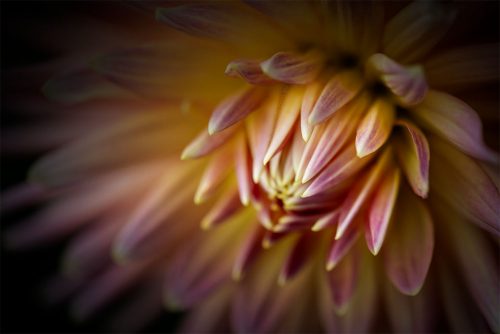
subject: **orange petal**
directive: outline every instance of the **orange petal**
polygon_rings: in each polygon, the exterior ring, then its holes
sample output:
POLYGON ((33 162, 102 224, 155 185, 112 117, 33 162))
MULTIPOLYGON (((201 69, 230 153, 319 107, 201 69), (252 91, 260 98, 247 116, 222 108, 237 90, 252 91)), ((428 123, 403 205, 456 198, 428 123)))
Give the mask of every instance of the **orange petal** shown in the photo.
POLYGON ((213 135, 209 135, 207 131, 203 130, 183 151, 181 157, 182 160, 193 159, 199 158, 209 154, 215 150, 229 141, 239 128, 238 126, 234 126, 222 131, 217 133, 213 135))
POLYGON ((320 52, 316 50, 311 50, 303 54, 291 52, 279 52, 275 54, 267 60, 261 63, 262 71, 270 77, 278 81, 290 84, 306 84, 312 82, 319 74, 324 62, 324 55, 320 52))
POLYGON ((259 62, 255 60, 238 59, 230 62, 226 67, 225 74, 232 77, 239 77, 243 79, 249 83, 256 85, 269 84, 274 82, 274 80, 265 74, 262 70, 259 62))
POLYGON ((358 157, 363 157, 378 150, 387 140, 392 130, 395 114, 394 107, 390 102, 380 99, 375 101, 362 120, 357 130, 356 139, 356 149, 358 157))

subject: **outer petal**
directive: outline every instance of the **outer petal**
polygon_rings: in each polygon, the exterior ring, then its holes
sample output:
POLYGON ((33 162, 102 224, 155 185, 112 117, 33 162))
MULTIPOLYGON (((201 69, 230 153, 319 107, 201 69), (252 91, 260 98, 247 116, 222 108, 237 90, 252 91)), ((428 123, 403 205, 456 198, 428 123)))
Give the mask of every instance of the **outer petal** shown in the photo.
POLYGON ((447 94, 435 91, 430 91, 427 96, 422 105, 410 113, 427 128, 455 145, 460 149, 471 156, 493 162, 498 161, 498 154, 494 152, 483 143, 482 136, 482 126, 481 121, 476 112, 468 105, 456 98, 447 94))
POLYGON ((199 158, 209 154, 220 147, 228 142, 238 130, 239 126, 236 125, 234 126, 212 135, 209 135, 207 131, 203 130, 183 151, 181 157, 182 160, 193 159, 199 158))
POLYGON ((401 166, 404 173, 414 192, 421 197, 426 198, 429 190, 429 164, 430 156, 429 145, 425 136, 417 127, 407 120, 398 120, 396 124, 402 126, 404 133, 402 136, 396 136, 394 142, 400 166, 401 166))
POLYGON ((445 4, 432 2, 414 2, 406 7, 388 22, 384 34, 384 52, 392 58, 401 60, 404 63, 414 62, 428 52, 442 38, 449 28, 455 17, 456 11, 449 9, 445 4))
POLYGON ((356 149, 358 157, 363 157, 372 153, 379 149, 387 140, 392 130, 395 114, 394 107, 390 102, 380 99, 375 101, 366 114, 358 127, 356 137, 356 149))
POLYGON ((328 272, 327 277, 330 287, 332 300, 337 314, 341 315, 345 314, 349 307, 349 305, 358 285, 360 269, 361 253, 355 250, 349 253, 334 269, 328 272))
POLYGON ((259 62, 255 60, 238 59, 230 62, 226 67, 225 74, 232 77, 240 77, 248 82, 248 83, 258 85, 274 83, 274 80, 266 75, 262 70, 259 62))
POLYGON ((387 274, 392 283, 403 293, 409 295, 416 295, 420 290, 425 280, 432 258, 434 246, 434 232, 431 215, 425 203, 420 199, 407 190, 400 197, 396 206, 396 211, 392 228, 387 236, 383 255, 387 274))
POLYGON ((435 137, 431 137, 430 145, 432 153, 434 157, 430 172, 431 177, 430 181, 437 196, 442 198, 453 207, 479 226, 496 235, 500 235, 500 211, 498 210, 500 203, 500 196, 499 191, 491 179, 480 166, 474 160, 457 150, 446 142, 435 137))

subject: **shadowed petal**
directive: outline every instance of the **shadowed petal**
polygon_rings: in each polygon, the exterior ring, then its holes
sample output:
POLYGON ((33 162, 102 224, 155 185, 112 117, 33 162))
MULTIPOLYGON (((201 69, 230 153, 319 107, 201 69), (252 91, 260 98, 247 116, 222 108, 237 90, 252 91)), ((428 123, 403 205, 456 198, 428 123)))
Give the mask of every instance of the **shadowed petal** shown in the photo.
POLYGON ((334 76, 327 82, 314 106, 308 120, 313 125, 315 125, 322 122, 354 98, 361 89, 363 81, 358 76, 358 75, 352 72, 342 72, 334 76))
POLYGON ((257 88, 246 88, 233 95, 230 96, 223 100, 213 111, 209 122, 208 129, 209 134, 213 134, 221 131, 240 121, 250 113, 256 110, 261 104, 267 95, 265 91, 257 88))
POLYGON ((347 256, 345 256, 335 268, 327 273, 328 281, 330 285, 332 300, 337 314, 341 315, 345 314, 348 309, 350 303, 358 284, 359 278, 360 253, 353 249, 347 256))
POLYGON ((248 83, 258 85, 274 83, 274 80, 264 73, 261 69, 260 62, 255 60, 250 60, 241 59, 232 61, 226 66, 225 74, 232 77, 240 77, 248 82, 248 83))
POLYGON ((394 118, 395 114, 394 107, 391 103, 382 99, 379 99, 373 103, 359 125, 356 134, 356 152, 359 157, 363 157, 372 153, 379 149, 388 139, 393 127, 394 118))
POLYGON ((236 187, 231 187, 225 192, 224 192, 218 200, 204 217, 201 222, 201 227, 204 229, 210 229, 224 222, 231 217, 241 209, 241 204, 240 200, 239 193, 236 187))
POLYGON ((445 93, 434 91, 430 91, 427 96, 422 105, 415 110, 411 111, 412 116, 422 123, 426 128, 452 143, 466 153, 474 157, 492 162, 498 161, 498 154, 487 147, 484 143, 482 137, 482 126, 480 118, 474 110, 462 101, 452 96, 445 93))
POLYGON ((300 118, 301 130, 302 137, 304 141, 308 141, 312 133, 313 127, 309 122, 309 117, 312 110, 324 86, 323 81, 317 80, 307 85, 304 94, 301 107, 301 114, 300 118))
POLYGON ((290 84, 306 84, 312 82, 317 77, 321 70, 324 60, 324 55, 320 52, 316 50, 311 50, 306 53, 302 54, 291 52, 280 52, 275 54, 267 60, 261 63, 262 71, 270 77, 278 81, 290 84))
POLYGON ((264 234, 265 230, 259 225, 257 225, 246 239, 243 244, 239 250, 238 254, 233 266, 232 271, 232 278, 238 281, 242 279, 245 273, 249 267, 254 261, 257 256, 263 251, 262 241, 264 234))
POLYGON ((392 58, 397 59, 405 63, 413 62, 423 56, 437 44, 449 29, 456 15, 456 11, 449 8, 448 4, 433 2, 414 2, 406 7, 390 20, 386 26, 383 43, 384 47, 384 52, 392 58))
POLYGON ((432 258, 434 246, 434 230, 431 215, 425 203, 408 190, 401 194, 396 206, 394 221, 384 244, 384 261, 387 275, 393 284, 404 294, 414 296, 419 292, 425 280, 432 258))
POLYGON ((346 231, 340 239, 333 241, 333 245, 330 249, 328 257, 326 266, 327 270, 331 270, 347 255, 349 251, 354 245, 360 235, 359 230, 357 226, 353 226, 346 231))
POLYGON ((430 142, 431 152, 434 157, 430 172, 431 182, 434 192, 453 207, 479 226, 496 235, 500 235, 500 211, 498 210, 500 201, 500 195, 498 190, 491 178, 488 175, 473 159, 462 153, 446 142, 436 137, 430 137, 430 142))
POLYGON ((315 245, 317 245, 317 238, 310 233, 303 233, 300 238, 294 246, 287 258, 283 267, 279 275, 278 282, 280 285, 284 285, 288 281, 294 276, 307 264, 315 250, 315 245))
POLYGON ((369 250, 375 255, 377 255, 383 243, 396 201, 400 183, 400 173, 398 168, 394 167, 392 169, 388 170, 378 186, 369 210, 368 226, 365 229, 365 236, 369 250))
POLYGON ((422 198, 426 198, 429 190, 429 164, 430 156, 429 145, 425 136, 414 124, 406 120, 399 120, 395 123, 404 129, 404 134, 395 138, 394 142, 399 163, 406 177, 414 192, 422 198))

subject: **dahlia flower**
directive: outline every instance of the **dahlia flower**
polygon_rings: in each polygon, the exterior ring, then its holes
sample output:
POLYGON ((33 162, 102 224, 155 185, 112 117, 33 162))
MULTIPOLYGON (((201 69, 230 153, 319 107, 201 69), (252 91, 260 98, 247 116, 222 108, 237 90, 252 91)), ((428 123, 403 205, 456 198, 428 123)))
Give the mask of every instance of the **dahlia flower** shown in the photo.
POLYGON ((9 231, 5 238, 11 248, 34 246, 72 234, 63 262, 62 274, 49 285, 50 296, 56 300, 71 299, 73 316, 86 320, 124 291, 134 288, 129 301, 118 312, 114 322, 127 330, 137 329, 163 308, 189 311, 178 331, 191 333, 204 332, 347 332, 500 331, 498 251, 500 197, 498 187, 498 153, 484 143, 481 117, 496 121, 496 114, 480 103, 477 111, 459 97, 475 88, 498 82, 497 45, 457 46, 445 39, 457 13, 453 5, 427 2, 402 3, 340 2, 248 2, 130 3, 130 8, 116 10, 128 19, 112 29, 103 23, 79 34, 79 40, 67 45, 67 57, 29 71, 30 75, 53 75, 41 88, 48 99, 17 101, 26 109, 49 115, 50 121, 4 132, 4 151, 48 151, 31 167, 27 182, 3 194, 3 211, 40 204, 41 208, 9 231))

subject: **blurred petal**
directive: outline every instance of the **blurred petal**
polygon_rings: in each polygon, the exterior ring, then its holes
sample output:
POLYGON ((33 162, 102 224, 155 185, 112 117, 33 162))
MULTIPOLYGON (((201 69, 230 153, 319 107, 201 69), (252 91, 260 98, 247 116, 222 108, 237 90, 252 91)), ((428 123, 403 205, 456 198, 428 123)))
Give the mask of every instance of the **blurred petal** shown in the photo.
POLYGON ((450 142, 466 153, 476 158, 486 160, 492 162, 498 161, 498 154, 487 147, 483 141, 482 126, 480 118, 472 108, 458 99, 445 93, 434 91, 430 91, 427 96, 422 105, 415 110, 411 111, 411 115, 424 125, 428 129, 450 142))
POLYGON ((307 85, 304 94, 301 107, 301 117, 300 115, 301 131, 302 137, 304 141, 308 141, 313 130, 313 126, 309 122, 309 116, 323 88, 323 83, 319 80, 317 80, 307 85))
POLYGON ((240 77, 248 82, 248 83, 256 85, 269 84, 274 82, 274 80, 265 74, 262 70, 259 62, 255 60, 238 59, 230 62, 226 67, 225 74, 232 77, 240 77))
POLYGON ((425 203, 419 198, 414 195, 410 191, 406 190, 399 196, 392 227, 387 236, 383 253, 386 272, 389 278, 396 288, 404 294, 414 296, 418 294, 425 281, 432 258, 434 246, 434 230, 431 215, 425 203))
POLYGON ((457 150, 452 146, 444 141, 436 137, 430 137, 431 154, 435 157, 430 167, 431 183, 435 194, 443 199, 466 217, 486 230, 496 235, 500 235, 500 211, 498 210, 500 201, 500 195, 498 190, 492 180, 474 160, 457 150))
POLYGON ((234 159, 235 161, 235 168, 237 180, 238 187, 241 201, 243 205, 248 205, 249 203, 252 190, 253 186, 252 173, 252 168, 249 150, 246 142, 243 137, 240 137, 240 140, 236 150, 234 159))
POLYGON ((359 279, 359 273, 360 269, 359 266, 361 261, 360 257, 360 253, 354 250, 342 259, 339 264, 335 266, 335 268, 327 273, 327 277, 331 292, 332 300, 337 314, 342 315, 347 311, 352 298, 356 290, 359 279))
POLYGON ((204 217, 201 222, 201 227, 204 229, 210 229, 226 221, 241 209, 241 204, 240 200, 239 193, 236 187, 230 187, 228 190, 221 194, 220 198, 217 201, 204 217))
POLYGON ((208 131, 204 130, 183 150, 181 157, 182 160, 193 159, 199 158, 209 154, 228 142, 231 138, 237 131, 239 128, 238 126, 234 126, 209 136, 208 131))

